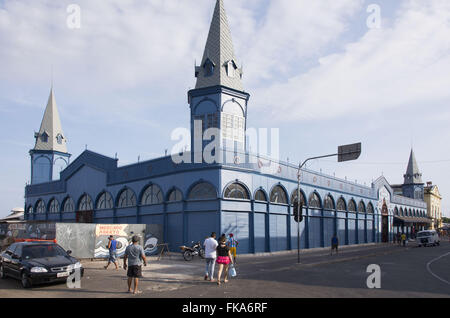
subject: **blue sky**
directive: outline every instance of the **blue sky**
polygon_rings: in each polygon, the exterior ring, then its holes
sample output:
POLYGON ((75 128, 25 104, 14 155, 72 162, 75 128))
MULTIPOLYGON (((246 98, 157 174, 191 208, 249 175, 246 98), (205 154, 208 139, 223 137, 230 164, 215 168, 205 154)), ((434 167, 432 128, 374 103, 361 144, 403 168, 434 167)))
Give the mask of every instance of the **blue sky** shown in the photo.
MULTIPOLYGON (((355 0, 328 1, 280 0, 225 0, 237 58, 244 65, 244 86, 251 95, 248 123, 249 127, 280 128, 281 159, 296 162, 307 157, 335 152, 337 145, 361 141, 364 153, 357 162, 338 164, 331 160, 316 161, 308 167, 368 185, 382 174, 393 184, 402 183, 412 145, 425 181, 432 181, 438 185, 443 196, 444 213, 450 214, 450 205, 447 197, 450 193, 450 150, 446 143, 450 138, 448 123, 450 119, 450 3, 446 0, 426 0, 373 1, 355 0), (381 7, 381 29, 367 28, 368 7, 371 3, 381 7)), ((162 156, 176 144, 169 137, 174 128, 189 126, 189 109, 186 92, 195 85, 194 62, 201 60, 215 0, 111 0, 99 1, 77 0, 0 0, 0 146, 2 150, 0 170, 0 216, 6 215, 14 207, 23 206, 24 186, 30 178, 30 162, 28 152, 34 145, 34 132, 38 130, 48 98, 53 70, 55 94, 69 150, 75 159, 85 148, 113 157, 117 152, 121 165, 162 156), (67 28, 67 5, 77 3, 81 9, 81 29, 67 28)))

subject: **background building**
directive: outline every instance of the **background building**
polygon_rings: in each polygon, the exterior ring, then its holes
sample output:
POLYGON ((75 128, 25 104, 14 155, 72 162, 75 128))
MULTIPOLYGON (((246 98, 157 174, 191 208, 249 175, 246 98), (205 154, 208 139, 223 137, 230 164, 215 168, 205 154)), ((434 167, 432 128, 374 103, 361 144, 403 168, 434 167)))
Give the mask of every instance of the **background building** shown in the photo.
POLYGON ((439 229, 443 227, 442 214, 442 209, 441 204, 442 198, 439 192, 438 186, 431 183, 433 182, 428 182, 426 187, 424 189, 424 199, 427 204, 428 217, 432 220, 431 229, 439 229))
POLYGON ((11 214, 6 217, 2 219, 0 219, 0 223, 12 223, 23 222, 24 220, 24 209, 22 208, 15 208, 11 210, 11 214))

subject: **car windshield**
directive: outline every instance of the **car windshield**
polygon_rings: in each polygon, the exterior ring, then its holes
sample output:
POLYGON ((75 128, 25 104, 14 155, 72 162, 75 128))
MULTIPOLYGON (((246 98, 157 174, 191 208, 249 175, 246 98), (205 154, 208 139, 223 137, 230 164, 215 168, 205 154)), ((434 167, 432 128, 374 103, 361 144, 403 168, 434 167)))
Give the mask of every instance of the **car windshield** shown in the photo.
POLYGON ((34 245, 30 246, 25 246, 23 249, 22 257, 25 259, 29 259, 44 258, 62 256, 66 256, 67 254, 60 246, 56 245, 34 245))
POLYGON ((431 232, 420 232, 419 234, 418 232, 418 237, 424 237, 431 236, 431 232))

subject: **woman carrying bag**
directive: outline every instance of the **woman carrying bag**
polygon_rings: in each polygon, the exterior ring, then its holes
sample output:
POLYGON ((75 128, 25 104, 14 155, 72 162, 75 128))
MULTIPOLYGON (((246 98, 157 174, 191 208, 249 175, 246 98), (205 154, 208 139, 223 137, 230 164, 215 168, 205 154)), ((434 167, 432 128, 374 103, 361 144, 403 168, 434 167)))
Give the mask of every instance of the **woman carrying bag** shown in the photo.
POLYGON ((226 240, 227 239, 221 238, 219 245, 217 248, 217 258, 216 262, 219 266, 218 272, 217 283, 219 285, 221 285, 221 278, 223 270, 225 269, 224 282, 225 283, 229 282, 228 281, 228 274, 230 266, 230 263, 234 265, 232 261, 232 257, 231 252, 229 247, 227 247, 226 240))

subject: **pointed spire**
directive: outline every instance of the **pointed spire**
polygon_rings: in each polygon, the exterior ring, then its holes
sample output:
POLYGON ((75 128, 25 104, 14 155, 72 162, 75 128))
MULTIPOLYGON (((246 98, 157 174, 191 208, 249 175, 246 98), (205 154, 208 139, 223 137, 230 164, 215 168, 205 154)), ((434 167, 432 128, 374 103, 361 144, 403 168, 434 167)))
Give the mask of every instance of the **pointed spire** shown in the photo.
POLYGON ((422 179, 422 175, 419 170, 418 166, 413 149, 411 149, 411 152, 407 169, 406 173, 404 176, 404 184, 423 184, 422 179))
POLYGON ((197 79, 196 89, 220 85, 238 90, 243 91, 243 86, 241 81, 242 75, 242 69, 239 69, 234 53, 233 44, 223 0, 217 0, 202 60, 201 65, 196 67, 195 72, 197 79))
POLYGON ((50 94, 43 118, 40 128, 39 132, 35 134, 36 142, 34 150, 46 150, 62 152, 63 153, 67 153, 66 140, 65 136, 63 132, 58 111, 53 89, 53 83, 52 85, 50 94))

